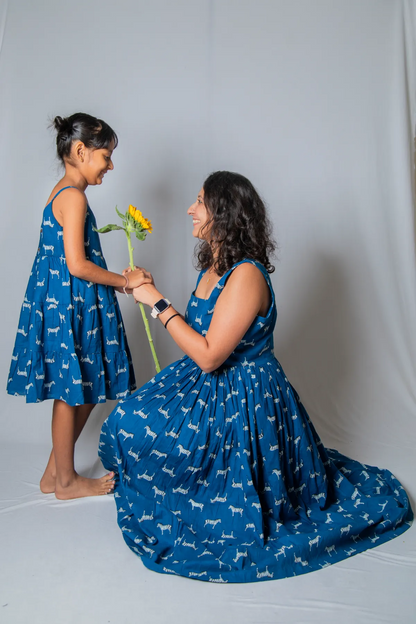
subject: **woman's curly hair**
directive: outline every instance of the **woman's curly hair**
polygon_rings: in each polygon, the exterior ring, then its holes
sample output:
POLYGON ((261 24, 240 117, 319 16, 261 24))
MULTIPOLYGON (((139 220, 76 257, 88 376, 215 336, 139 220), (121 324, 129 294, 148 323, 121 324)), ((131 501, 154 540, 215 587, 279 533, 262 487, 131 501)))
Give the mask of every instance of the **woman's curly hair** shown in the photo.
POLYGON ((276 269, 269 260, 277 246, 272 237, 272 228, 266 212, 264 203, 249 180, 240 174, 226 171, 218 171, 211 174, 203 184, 204 194, 204 203, 208 213, 208 220, 201 231, 209 230, 209 241, 201 240, 195 251, 197 268, 201 270, 214 266, 216 273, 222 277, 234 264, 244 259, 251 259, 260 262, 270 274, 276 269), (218 256, 214 262, 212 247, 219 249, 218 256))

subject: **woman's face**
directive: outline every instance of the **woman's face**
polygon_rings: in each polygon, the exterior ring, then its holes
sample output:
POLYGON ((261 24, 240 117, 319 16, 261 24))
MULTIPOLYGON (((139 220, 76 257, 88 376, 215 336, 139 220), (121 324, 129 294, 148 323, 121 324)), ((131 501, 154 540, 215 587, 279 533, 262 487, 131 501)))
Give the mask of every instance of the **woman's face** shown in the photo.
POLYGON ((202 188, 199 193, 195 202, 188 209, 187 213, 192 216, 193 224, 193 236, 197 238, 207 240, 207 236, 209 232, 209 228, 203 229, 205 224, 209 221, 209 214, 205 206, 204 201, 204 189, 202 188))

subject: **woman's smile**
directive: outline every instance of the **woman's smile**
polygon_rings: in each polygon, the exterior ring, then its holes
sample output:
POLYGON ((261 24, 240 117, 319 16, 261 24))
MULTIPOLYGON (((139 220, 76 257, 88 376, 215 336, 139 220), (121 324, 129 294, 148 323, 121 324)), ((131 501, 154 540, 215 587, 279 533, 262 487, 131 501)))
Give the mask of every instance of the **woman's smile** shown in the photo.
POLYGON ((204 203, 204 191, 205 190, 201 189, 197 197, 196 201, 192 204, 188 210, 188 214, 192 216, 193 232, 193 236, 197 238, 205 238, 206 233, 203 231, 205 224, 207 224, 209 220, 209 215, 204 203))

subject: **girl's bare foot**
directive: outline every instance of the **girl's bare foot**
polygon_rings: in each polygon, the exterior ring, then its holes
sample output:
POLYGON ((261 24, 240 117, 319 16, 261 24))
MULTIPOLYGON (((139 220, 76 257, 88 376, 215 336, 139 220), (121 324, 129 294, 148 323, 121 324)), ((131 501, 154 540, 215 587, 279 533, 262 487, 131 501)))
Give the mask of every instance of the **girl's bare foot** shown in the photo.
POLYGON ((46 469, 45 472, 42 477, 40 483, 40 490, 44 493, 53 493, 55 492, 56 480, 56 476, 46 469))
POLYGON ((75 473, 73 478, 64 486, 56 482, 55 495, 57 499, 66 500, 84 497, 104 495, 112 492, 114 488, 114 472, 111 472, 98 479, 94 479, 83 477, 75 473))

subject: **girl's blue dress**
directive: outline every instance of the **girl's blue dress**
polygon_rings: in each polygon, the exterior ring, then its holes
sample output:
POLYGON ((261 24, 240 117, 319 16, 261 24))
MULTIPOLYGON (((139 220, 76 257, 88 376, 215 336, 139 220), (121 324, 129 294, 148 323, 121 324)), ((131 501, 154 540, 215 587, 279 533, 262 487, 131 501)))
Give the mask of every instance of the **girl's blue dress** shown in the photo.
MULTIPOLYGON (((120 310, 113 287, 93 283, 74 277, 69 273, 65 259, 62 228, 53 215, 52 204, 57 196, 69 186, 58 192, 44 210, 38 250, 30 276, 20 316, 7 386, 8 394, 25 396, 27 402, 38 402, 47 399, 60 399, 73 406, 83 404, 104 402, 108 399, 126 398, 135 387, 134 374, 120 310)), ((84 239, 86 258, 102 268, 107 268, 102 253, 98 234, 93 228, 96 224, 95 218, 88 205, 85 222, 84 239)))
MULTIPOLYGON (((362 464, 324 447, 296 393, 273 354, 273 334, 277 313, 269 274, 257 263, 272 292, 272 302, 267 317, 257 317, 233 353, 219 369, 206 374, 187 356, 166 368, 125 401, 121 401, 102 426, 99 453, 105 467, 119 475, 115 491, 119 525, 128 546, 141 557, 144 564, 155 571, 214 582, 247 582, 282 578, 323 568, 400 535, 410 526, 413 516, 409 501, 402 486, 390 472, 362 464)), ((207 301, 192 295, 186 313, 187 324, 200 333, 206 334, 217 300, 234 266, 220 281, 207 301)))

